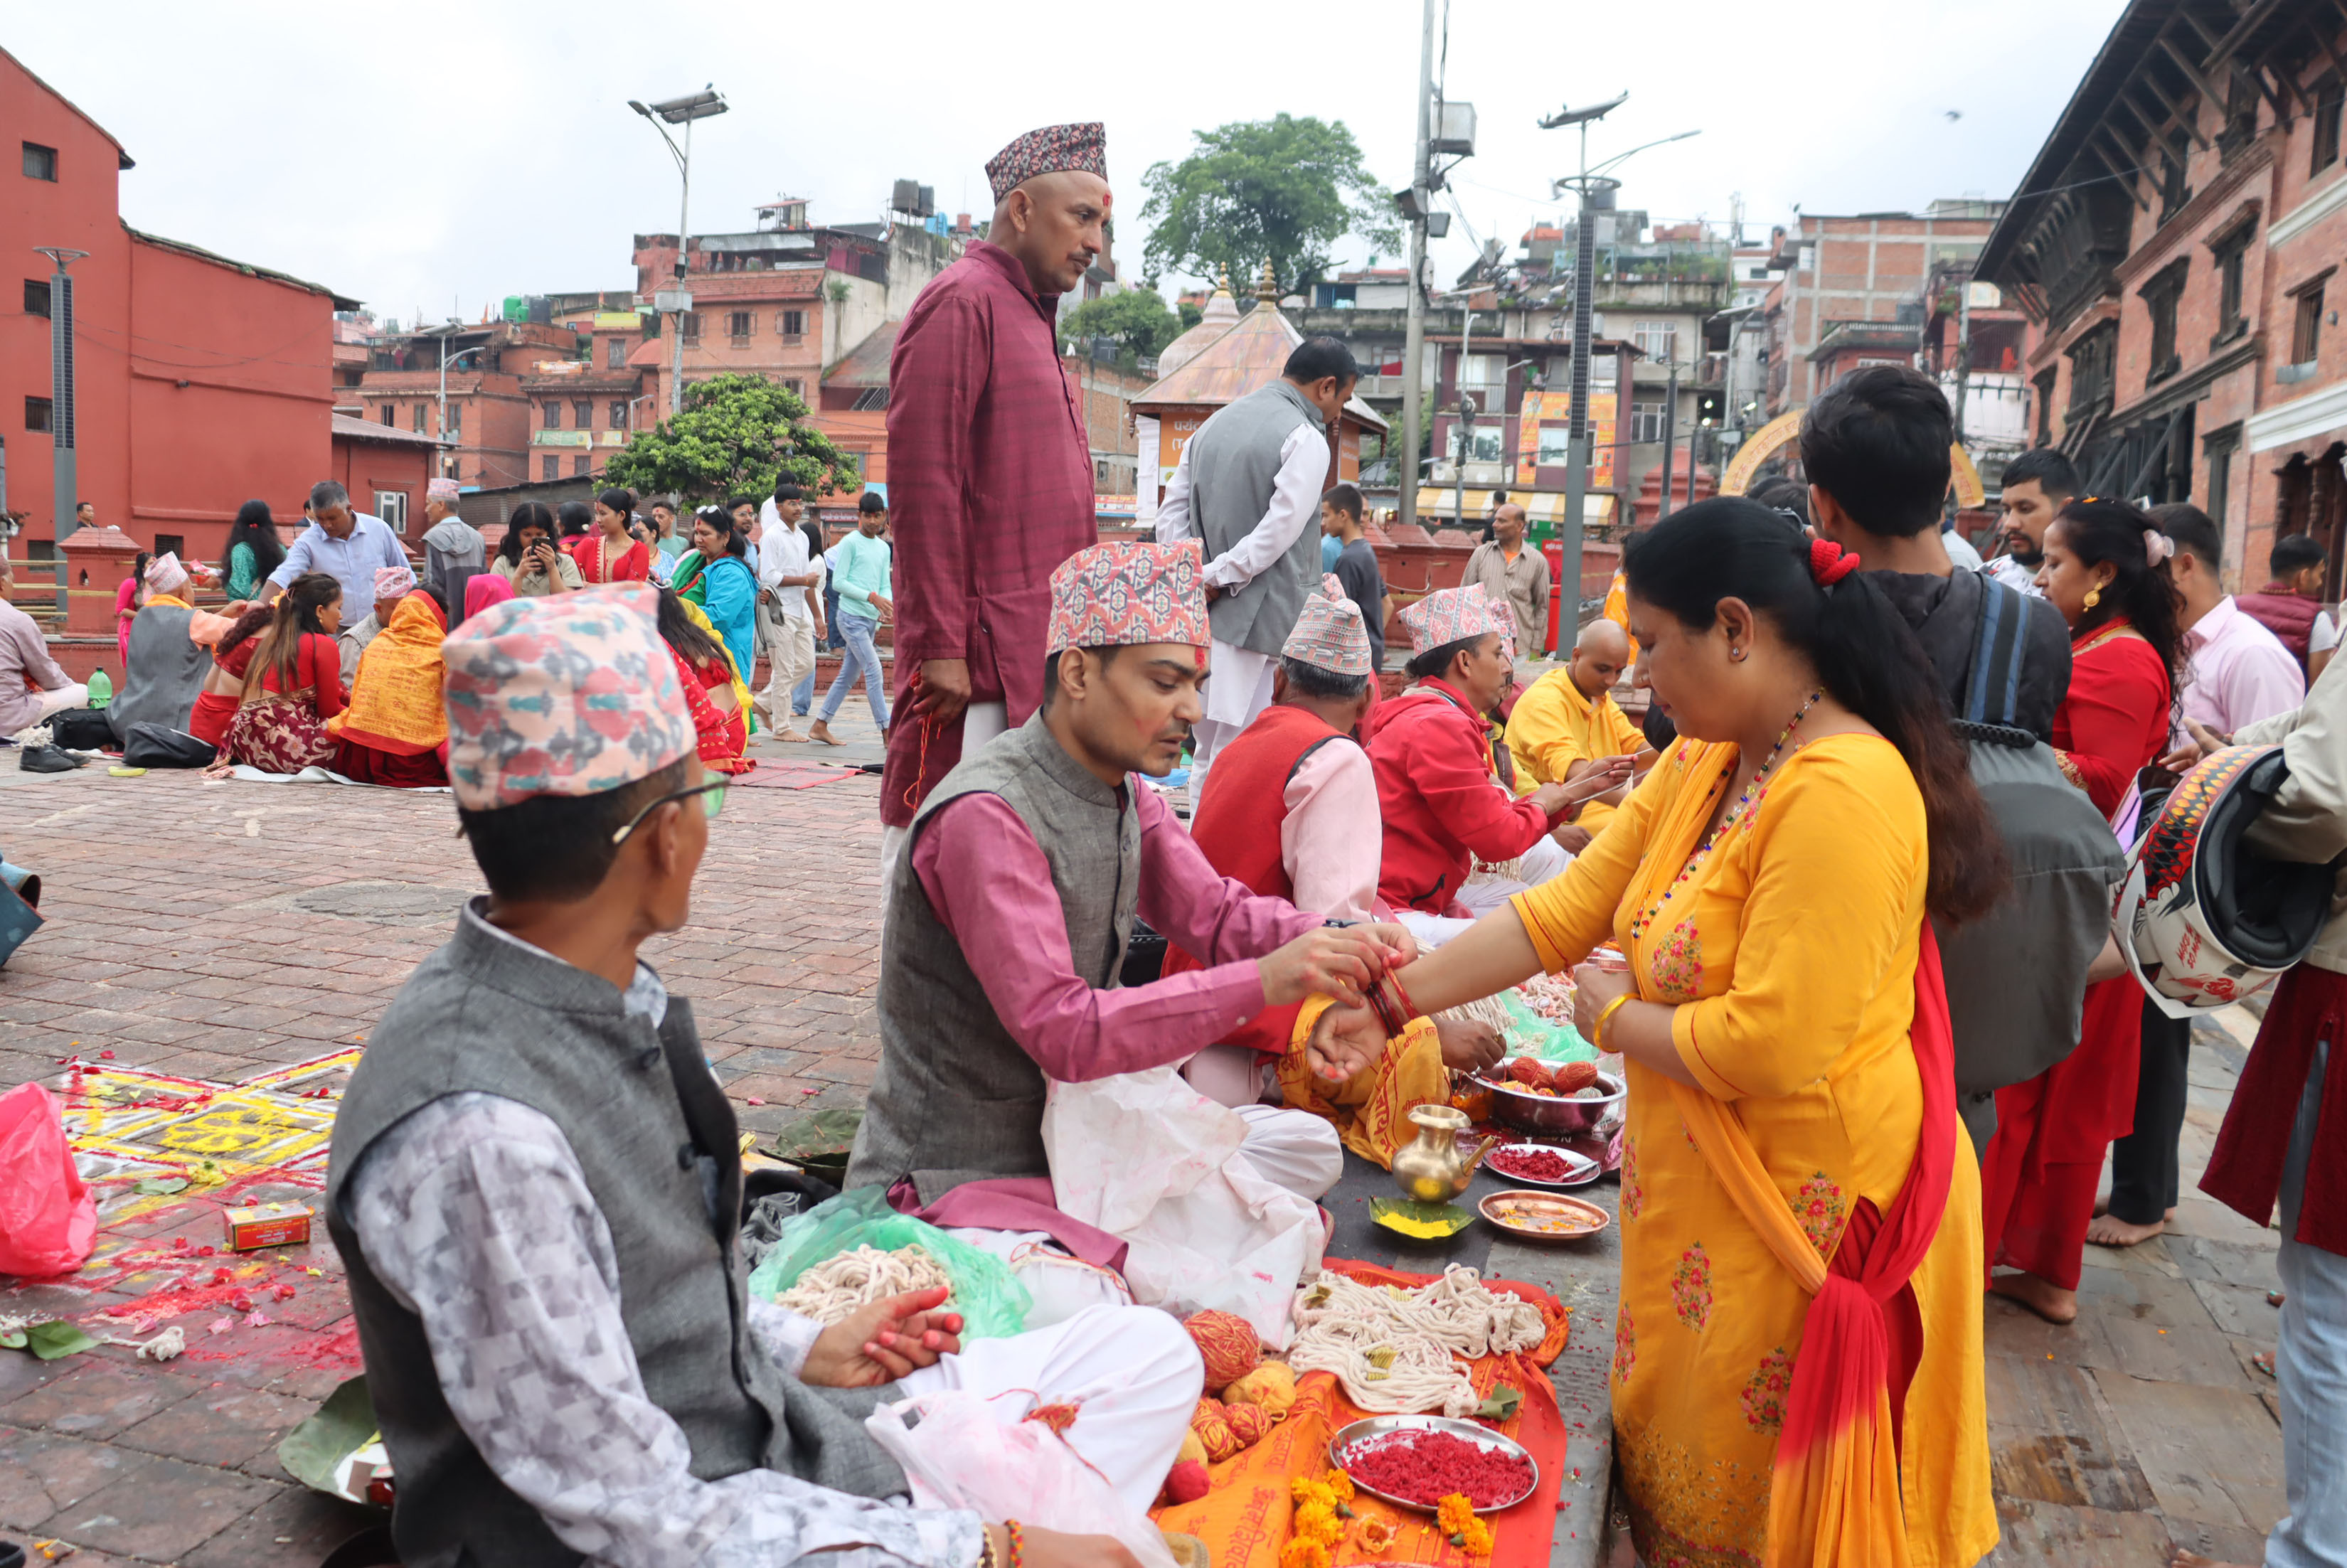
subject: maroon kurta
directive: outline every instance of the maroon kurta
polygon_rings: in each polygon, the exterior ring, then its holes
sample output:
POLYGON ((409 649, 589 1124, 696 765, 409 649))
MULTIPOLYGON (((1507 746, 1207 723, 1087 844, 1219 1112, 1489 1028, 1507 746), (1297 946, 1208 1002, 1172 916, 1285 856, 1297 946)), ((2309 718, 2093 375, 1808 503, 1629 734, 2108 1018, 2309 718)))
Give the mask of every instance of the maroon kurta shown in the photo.
MULTIPOLYGON (((979 241, 922 292, 898 333, 892 356, 887 434, 895 554, 897 701, 904 705, 921 661, 967 660, 974 702, 1006 702, 1010 727, 1019 727, 1040 704, 1051 574, 1063 560, 1097 541, 1089 442, 1080 406, 1058 358, 1053 323, 1058 296, 1037 296, 1020 261, 991 243, 979 241)), ((882 821, 906 826, 928 791, 960 760, 962 724, 926 724, 907 707, 890 732, 883 778, 882 821)))

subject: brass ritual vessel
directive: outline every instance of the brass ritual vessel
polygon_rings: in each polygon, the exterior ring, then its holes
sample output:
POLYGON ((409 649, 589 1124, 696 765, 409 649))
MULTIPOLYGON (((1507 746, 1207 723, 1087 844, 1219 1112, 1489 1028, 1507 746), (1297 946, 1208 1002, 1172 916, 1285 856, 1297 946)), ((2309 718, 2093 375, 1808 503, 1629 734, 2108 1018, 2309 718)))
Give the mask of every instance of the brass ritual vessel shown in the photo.
POLYGON ((1466 1190, 1484 1155, 1501 1141, 1497 1136, 1487 1137, 1471 1154, 1461 1153, 1457 1135, 1470 1124, 1465 1112, 1448 1105, 1422 1104, 1410 1109, 1409 1119, 1419 1128, 1415 1141, 1395 1152, 1390 1171, 1404 1195, 1414 1202, 1445 1204, 1466 1190))

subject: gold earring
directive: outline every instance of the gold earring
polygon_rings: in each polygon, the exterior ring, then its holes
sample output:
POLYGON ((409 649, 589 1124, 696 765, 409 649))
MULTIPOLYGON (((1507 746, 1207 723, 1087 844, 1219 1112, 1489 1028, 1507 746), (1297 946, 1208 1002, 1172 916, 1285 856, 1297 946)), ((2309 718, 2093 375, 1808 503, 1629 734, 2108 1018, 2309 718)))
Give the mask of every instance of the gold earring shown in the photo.
POLYGON ((2083 608, 2090 612, 2099 605, 2101 599, 2100 587, 2091 587, 2085 595, 2083 600, 2083 608))

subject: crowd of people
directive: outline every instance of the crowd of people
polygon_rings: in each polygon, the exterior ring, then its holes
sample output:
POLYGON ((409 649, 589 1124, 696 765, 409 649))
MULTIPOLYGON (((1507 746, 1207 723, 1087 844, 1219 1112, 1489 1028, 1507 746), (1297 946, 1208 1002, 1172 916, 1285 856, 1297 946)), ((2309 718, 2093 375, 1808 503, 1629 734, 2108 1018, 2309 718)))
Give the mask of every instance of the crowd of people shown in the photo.
MULTIPOLYGON (((888 428, 897 512, 868 494, 854 532, 828 545, 794 485, 681 515, 625 493, 514 514, 493 558, 437 488, 421 581, 390 531, 323 484, 282 552, 262 507, 224 552, 227 614, 199 610, 172 557, 145 563, 126 625, 128 722, 178 722, 244 766, 448 787, 487 888, 381 1020, 339 1111, 325 1218, 344 1259, 408 1560, 904 1563, 950 1568, 1132 1563, 1118 1543, 911 1504, 905 1476, 862 1424, 882 1397, 969 1389, 1014 1424, 1046 1405, 1078 1411, 1063 1440, 1136 1511, 1158 1494, 1203 1386, 1197 1348, 1122 1270, 1156 1222, 1078 1219, 1051 1124, 1066 1093, 1118 1079, 1225 1132, 1213 1160, 1272 1201, 1317 1204, 1352 1156, 1389 1164, 1419 1107, 1502 1057, 1498 1032, 1459 1011, 1541 974, 1572 974, 1577 1030, 1629 1086, 1619 1153, 1623 1276, 1611 1373, 1622 1494, 1645 1561, 1972 1563, 1995 1545, 1982 1348, 1984 1291, 2070 1323, 2086 1245, 2139 1245, 2174 1213, 2190 1032, 2111 931, 2126 851, 2206 756, 2276 746, 2290 764, 2239 853, 2324 866, 2347 849, 2347 697, 2316 560, 2284 538, 2259 595, 2226 595, 2223 530, 2196 508, 2091 496, 2055 451, 2016 458, 1987 561, 1943 527, 1952 422, 1938 385, 1900 366, 1846 374, 1805 410, 1796 479, 1694 504, 1630 540, 1605 609, 1527 686, 1518 659, 1546 641, 1553 585, 1518 505, 1500 506, 1460 583, 1393 608, 1330 440, 1358 373, 1341 343, 1304 341, 1275 380, 1209 418, 1184 448, 1149 542, 1096 544, 1088 451, 1057 361, 1053 309, 1102 249, 1112 203, 1098 125, 1022 136, 990 162, 992 226, 923 292, 897 336, 888 428), (845 1181, 1023 1271, 1080 1265, 1020 1336, 966 1342, 940 1291, 887 1297, 828 1328, 743 1292, 738 1130, 680 998, 638 953, 687 921, 694 874, 754 724, 820 742, 858 680, 885 738, 877 1065, 845 1181), (1169 947, 1153 979, 1128 968, 1143 926, 1169 947), (1389 626, 1410 642, 1399 692, 1381 687, 1389 626), (816 711, 813 653, 826 639, 845 658, 816 711), (1187 758, 1189 823, 1155 786, 1187 758), (887 692, 872 641, 885 621, 899 659, 887 692)), ((2347 966, 2339 929, 2309 929, 2275 996, 2204 1185, 2260 1224, 2282 1209, 2280 1388, 2289 1497, 2270 1563, 2347 1557, 2347 1473, 2332 1458, 2347 1394, 2347 1216, 2328 1114, 2347 966)), ((34 712, 63 688, 26 662, 34 712)))

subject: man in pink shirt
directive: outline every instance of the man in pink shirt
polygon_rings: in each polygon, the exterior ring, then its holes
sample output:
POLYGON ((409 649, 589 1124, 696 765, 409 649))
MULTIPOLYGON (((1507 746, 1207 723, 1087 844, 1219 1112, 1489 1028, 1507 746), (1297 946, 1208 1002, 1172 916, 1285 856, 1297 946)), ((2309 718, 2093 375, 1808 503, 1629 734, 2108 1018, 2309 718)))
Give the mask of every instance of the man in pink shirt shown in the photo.
MULTIPOLYGON (((958 765, 929 794, 890 877, 878 999, 882 1054, 846 1177, 848 1186, 889 1185, 896 1204, 939 1225, 1046 1234, 1088 1262, 1116 1267, 1120 1242, 1057 1214, 1040 1125, 1051 1082, 1083 1082, 1181 1062, 1262 1011, 1319 993, 1356 996, 1414 947, 1398 926, 1325 927, 1320 917, 1220 877, 1160 798, 1131 775, 1164 776, 1197 717, 1210 633, 1195 543, 1093 546, 1053 572, 1040 709, 1024 724, 958 765), (1205 967, 1129 989, 1119 976, 1136 915, 1205 967)), ((1265 1179, 1314 1200, 1335 1183, 1342 1160, 1333 1129, 1310 1114, 1249 1105, 1244 1151, 1265 1179)), ((1368 1064, 1342 1048, 1312 1062, 1322 1079, 1342 1081, 1368 1064)))

